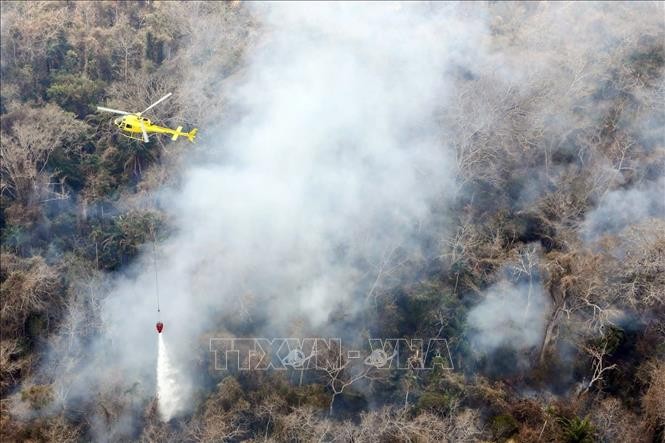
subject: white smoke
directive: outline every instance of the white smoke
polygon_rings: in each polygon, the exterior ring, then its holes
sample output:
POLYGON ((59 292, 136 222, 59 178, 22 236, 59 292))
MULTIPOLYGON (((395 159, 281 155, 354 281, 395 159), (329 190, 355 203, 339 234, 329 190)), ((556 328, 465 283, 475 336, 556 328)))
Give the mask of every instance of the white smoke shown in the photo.
MULTIPOLYGON (((418 227, 428 220, 432 207, 450 201, 454 187, 454 164, 436 118, 449 93, 447 79, 454 68, 481 57, 486 31, 481 11, 453 5, 366 3, 264 3, 250 6, 262 25, 263 39, 248 55, 245 69, 218 92, 218 100, 227 104, 226 116, 210 116, 224 125, 201 127, 198 151, 206 158, 183 171, 180 188, 162 190, 160 195, 178 232, 156 248, 162 319, 169 334, 169 363, 177 373, 194 377, 185 367, 207 350, 206 339, 216 333, 224 333, 228 322, 255 322, 254 333, 283 334, 294 320, 303 319, 310 328, 325 328, 334 309, 352 315, 363 306, 385 251, 399 247, 408 254, 418 254, 418 227)), ((104 335, 93 349, 114 355, 112 367, 101 366, 94 358, 80 371, 87 374, 85 384, 71 388, 82 397, 91 390, 101 389, 110 372, 120 373, 128 380, 140 380, 149 393, 157 358, 164 364, 165 353, 155 354, 153 337, 156 317, 154 277, 151 252, 142 256, 114 285, 103 306, 104 335)), ((170 376, 157 377, 161 411, 171 418, 190 406, 188 380, 182 379, 177 403, 170 394, 170 376)), ((207 72, 208 77, 221 77, 223 73, 207 72)))
POLYGON ((637 224, 651 218, 665 219, 665 177, 661 177, 658 181, 650 182, 645 185, 637 186, 627 189, 620 189, 607 192, 601 199, 598 205, 586 216, 583 228, 584 238, 588 241, 593 241, 605 234, 615 234, 632 225, 637 224))
POLYGON ((483 292, 484 299, 471 309, 467 317, 471 342, 477 351, 483 354, 490 354, 502 347, 518 351, 526 351, 542 343, 546 319, 550 309, 550 298, 543 288, 540 272, 540 250, 537 244, 525 245, 517 258, 500 272, 500 280, 483 292))
POLYGON ((339 307, 352 313, 368 288, 363 287, 363 267, 376 261, 387 247, 410 244, 418 223, 427 218, 432 201, 443 201, 453 182, 451 162, 435 123, 435 111, 446 102, 445 69, 465 52, 459 50, 464 40, 456 33, 462 18, 412 7, 395 10, 393 5, 371 4, 352 5, 344 4, 256 6, 267 32, 265 41, 251 54, 245 74, 227 87, 227 102, 243 116, 208 139, 212 157, 224 159, 191 168, 185 175, 184 186, 175 192, 170 209, 181 233, 162 247, 165 254, 162 269, 171 292, 165 296, 164 312, 178 312, 178 324, 186 324, 190 333, 205 313, 217 310, 236 312, 241 295, 251 294, 268 331, 281 328, 298 315, 307 318, 314 325, 324 325, 330 312, 339 307))
MULTIPOLYGON (((336 308, 350 314, 360 308, 377 275, 373 266, 398 245, 411 253, 418 253, 418 226, 427 221, 434 204, 444 206, 453 196, 455 162, 439 124, 440 110, 449 104, 454 76, 462 72, 490 78, 487 89, 474 83, 470 92, 478 101, 463 118, 475 132, 503 114, 485 96, 510 94, 514 87, 526 97, 531 88, 551 91, 541 121, 529 122, 528 126, 567 133, 551 121, 553 116, 563 115, 558 125, 572 124, 567 98, 590 95, 607 68, 617 64, 605 61, 606 47, 646 26, 644 17, 656 17, 645 4, 624 4, 620 13, 610 13, 616 4, 542 4, 356 3, 249 3, 254 19, 261 23, 261 39, 247 54, 243 68, 230 80, 207 63, 219 48, 209 46, 218 34, 228 47, 232 45, 229 28, 195 28, 200 22, 195 16, 191 51, 200 50, 201 64, 178 63, 188 69, 179 96, 196 98, 197 115, 207 115, 196 150, 205 160, 191 163, 179 174, 182 187, 161 190, 160 196, 178 232, 157 248, 163 319, 169 335, 168 356, 161 338, 157 350, 154 341, 156 315, 152 252, 141 255, 125 275, 117 277, 103 305, 103 334, 95 342, 72 346, 67 358, 57 355, 64 375, 60 381, 69 401, 90 400, 119 379, 130 386, 140 384, 144 399, 158 391, 160 410, 166 420, 191 408, 187 362, 200 358, 208 336, 227 332, 225 321, 254 322, 255 332, 282 334, 295 319, 304 319, 313 328, 325 328, 336 308), (493 14, 505 33, 491 37, 485 14, 493 14), (582 76, 587 64, 601 71, 582 76), (200 93, 188 95, 186 88, 196 88, 200 93), (528 15, 532 9, 540 10, 535 18, 528 15)), ((531 284, 506 280, 485 290, 485 298, 468 316, 477 349, 487 353, 505 345, 524 350, 540 341, 548 302, 539 279, 531 284)), ((98 439, 119 439, 135 425, 129 418, 110 425, 99 418, 98 439)), ((613 215, 623 211, 618 203, 634 195, 610 192, 597 211, 600 222, 605 218, 600 208, 611 207, 613 215)), ((648 190, 647 209, 659 200, 648 190)), ((191 5, 192 9, 206 9, 211 3, 191 5)), ((125 413, 140 417, 138 407, 125 413)))
POLYGON ((471 310, 467 318, 472 333, 471 340, 477 350, 483 353, 490 353, 501 347, 507 347, 517 350, 525 350, 542 343, 543 329, 546 317, 549 311, 549 301, 540 284, 516 283, 504 280, 488 288, 484 293, 485 299, 471 310))

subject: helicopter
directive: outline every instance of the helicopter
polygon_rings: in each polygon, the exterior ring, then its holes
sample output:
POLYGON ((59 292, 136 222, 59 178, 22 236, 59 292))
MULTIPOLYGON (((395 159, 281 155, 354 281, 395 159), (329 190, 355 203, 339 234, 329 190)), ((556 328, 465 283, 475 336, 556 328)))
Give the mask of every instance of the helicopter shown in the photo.
POLYGON ((143 111, 133 113, 100 106, 96 106, 98 111, 109 112, 124 115, 113 120, 113 123, 123 131, 122 135, 132 139, 145 142, 149 142, 149 134, 156 133, 169 134, 173 136, 171 138, 174 142, 180 136, 186 136, 190 142, 194 142, 194 139, 198 130, 199 129, 195 128, 188 132, 182 132, 182 126, 178 126, 176 130, 155 125, 148 119, 141 115, 146 112, 158 104, 170 97, 173 93, 168 93, 143 111))

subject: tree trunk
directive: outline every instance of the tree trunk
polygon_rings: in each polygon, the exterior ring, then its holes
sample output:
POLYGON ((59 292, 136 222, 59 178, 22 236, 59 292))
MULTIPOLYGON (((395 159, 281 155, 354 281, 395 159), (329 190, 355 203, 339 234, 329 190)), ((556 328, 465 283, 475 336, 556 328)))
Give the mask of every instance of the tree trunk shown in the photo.
POLYGON ((558 322, 558 318, 561 311, 559 307, 556 307, 548 323, 543 341, 541 348, 539 360, 540 364, 544 364, 545 355, 547 348, 548 348, 553 336, 554 330, 558 322))

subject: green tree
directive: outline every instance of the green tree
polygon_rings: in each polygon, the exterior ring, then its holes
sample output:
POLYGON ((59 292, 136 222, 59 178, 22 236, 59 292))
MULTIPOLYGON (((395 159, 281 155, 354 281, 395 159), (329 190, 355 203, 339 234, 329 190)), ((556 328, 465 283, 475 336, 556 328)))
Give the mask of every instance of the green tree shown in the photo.
POLYGON ((58 74, 54 79, 51 85, 47 90, 48 97, 53 100, 66 110, 74 113, 80 118, 84 117, 94 109, 95 104, 99 102, 104 86, 103 82, 96 80, 92 80, 84 76, 73 74, 58 74))

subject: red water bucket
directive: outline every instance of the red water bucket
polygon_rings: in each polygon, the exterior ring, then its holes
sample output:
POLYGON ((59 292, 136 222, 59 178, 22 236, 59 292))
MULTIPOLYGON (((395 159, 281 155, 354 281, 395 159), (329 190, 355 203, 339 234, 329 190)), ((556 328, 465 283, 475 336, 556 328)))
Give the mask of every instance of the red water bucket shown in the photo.
POLYGON ((163 323, 161 322, 157 322, 156 324, 156 328, 159 334, 160 333, 161 333, 163 329, 163 323))

